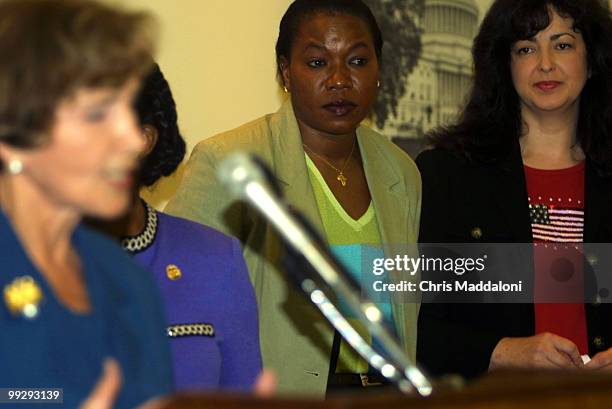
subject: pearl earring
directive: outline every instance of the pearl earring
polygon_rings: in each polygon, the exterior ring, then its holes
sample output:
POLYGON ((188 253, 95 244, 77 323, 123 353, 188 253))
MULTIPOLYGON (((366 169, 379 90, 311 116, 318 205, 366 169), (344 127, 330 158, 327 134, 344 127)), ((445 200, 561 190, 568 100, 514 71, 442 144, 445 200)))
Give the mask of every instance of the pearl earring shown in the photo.
POLYGON ((9 161, 8 166, 8 170, 11 175, 17 175, 21 173, 23 169, 23 163, 18 159, 13 159, 9 161))
POLYGON ((285 86, 284 85, 283 89, 285 93, 288 93, 289 91, 287 87, 285 86))

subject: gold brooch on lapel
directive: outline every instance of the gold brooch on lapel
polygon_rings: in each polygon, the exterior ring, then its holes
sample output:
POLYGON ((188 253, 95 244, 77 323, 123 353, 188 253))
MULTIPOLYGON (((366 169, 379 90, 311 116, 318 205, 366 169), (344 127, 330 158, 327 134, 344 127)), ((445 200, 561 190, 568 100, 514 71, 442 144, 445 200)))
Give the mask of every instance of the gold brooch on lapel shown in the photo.
POLYGON ((9 311, 14 315, 20 315, 28 319, 33 319, 37 317, 39 313, 39 305, 43 299, 43 294, 41 289, 31 276, 23 276, 16 278, 9 284, 4 287, 3 296, 9 311))
POLYGON ((483 234, 482 229, 479 227, 474 227, 471 231, 471 236, 475 239, 481 239, 483 234))
POLYGON ((182 276, 182 272, 176 265, 172 264, 166 266, 166 274, 169 279, 174 281, 180 279, 182 276))

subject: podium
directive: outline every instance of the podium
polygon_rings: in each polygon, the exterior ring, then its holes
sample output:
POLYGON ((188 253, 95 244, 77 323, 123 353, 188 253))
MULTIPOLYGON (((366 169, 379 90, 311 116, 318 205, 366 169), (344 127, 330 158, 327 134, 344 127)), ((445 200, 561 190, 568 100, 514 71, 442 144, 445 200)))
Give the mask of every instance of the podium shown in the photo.
POLYGON ((403 395, 393 389, 377 388, 365 388, 355 392, 329 397, 325 400, 280 397, 267 399, 244 395, 212 394, 200 394, 178 395, 171 398, 162 409, 322 409, 481 409, 512 409, 535 408, 575 409, 612 408, 612 373, 581 370, 568 372, 542 371, 538 372, 526 371, 502 371, 490 374, 480 379, 462 386, 442 382, 433 385, 437 386, 433 395, 427 398, 403 395))

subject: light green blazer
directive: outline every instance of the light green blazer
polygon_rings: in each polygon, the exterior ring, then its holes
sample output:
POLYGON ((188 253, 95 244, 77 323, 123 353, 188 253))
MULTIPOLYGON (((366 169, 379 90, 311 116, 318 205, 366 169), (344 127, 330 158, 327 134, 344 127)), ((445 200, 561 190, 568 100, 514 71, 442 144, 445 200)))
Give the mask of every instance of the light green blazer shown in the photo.
MULTIPOLYGON (((324 396, 326 388, 330 359, 333 331, 316 308, 309 303, 285 277, 285 272, 279 267, 280 243, 270 224, 244 203, 233 201, 217 181, 215 175, 218 164, 228 153, 240 150, 257 154, 271 167, 288 202, 301 211, 319 231, 323 232, 322 222, 310 182, 298 125, 290 102, 286 102, 277 113, 268 115, 235 129, 201 141, 191 155, 180 188, 165 210, 170 213, 205 224, 237 237, 243 244, 244 254, 258 301, 261 348, 265 367, 273 369, 279 376, 279 392, 324 396)), ((402 151, 383 136, 365 127, 357 129, 358 142, 382 240, 388 244, 415 243, 418 236, 421 190, 420 175, 413 161, 402 151)), ((415 359, 418 303, 393 302, 395 324, 403 346, 411 358, 415 359)))

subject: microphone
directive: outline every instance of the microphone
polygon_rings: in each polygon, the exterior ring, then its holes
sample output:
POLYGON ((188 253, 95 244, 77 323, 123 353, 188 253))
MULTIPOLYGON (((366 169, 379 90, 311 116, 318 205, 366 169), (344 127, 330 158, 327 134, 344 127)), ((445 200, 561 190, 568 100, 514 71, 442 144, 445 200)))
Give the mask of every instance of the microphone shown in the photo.
POLYGON ((283 202, 278 191, 275 187, 272 174, 266 166, 255 156, 239 152, 227 156, 220 164, 217 173, 218 179, 227 189, 230 194, 247 202, 256 209, 271 223, 282 238, 311 265, 326 285, 330 289, 344 302, 351 311, 366 327, 372 336, 376 338, 383 347, 388 355, 376 352, 349 323, 336 306, 314 280, 307 278, 300 278, 302 289, 310 296, 311 300, 351 346, 387 379, 396 384, 402 392, 410 392, 414 388, 421 396, 429 396, 432 392, 432 385, 420 369, 408 358, 395 338, 383 323, 383 313, 372 301, 359 299, 359 291, 352 278, 326 247, 312 234, 300 218, 293 215, 287 204, 283 202))

